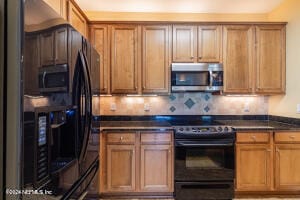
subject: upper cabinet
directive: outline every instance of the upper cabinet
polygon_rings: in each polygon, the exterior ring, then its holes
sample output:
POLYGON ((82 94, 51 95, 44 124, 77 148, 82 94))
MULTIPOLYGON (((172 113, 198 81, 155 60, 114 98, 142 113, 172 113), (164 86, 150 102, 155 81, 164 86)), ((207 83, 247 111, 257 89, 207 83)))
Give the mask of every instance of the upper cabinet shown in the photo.
POLYGON ((78 31, 85 37, 87 37, 87 20, 84 15, 80 9, 73 1, 69 0, 68 3, 68 20, 73 27, 78 31))
POLYGON ((42 0, 45 2, 51 7, 65 19, 67 19, 67 0, 42 0))
POLYGON ((239 94, 263 94, 267 95, 274 94, 284 94, 285 90, 285 25, 274 25, 271 24, 267 25, 258 25, 254 26, 250 25, 236 25, 224 26, 223 31, 223 53, 224 75, 224 92, 228 94, 232 93, 239 94))
POLYGON ((256 33, 256 63, 255 74, 256 78, 255 87, 255 93, 260 94, 281 94, 285 92, 285 61, 286 63, 285 56, 286 52, 285 43, 285 26, 281 25, 259 25, 255 27, 256 33))
POLYGON ((113 25, 111 28, 111 93, 114 94, 122 93, 133 94, 138 94, 138 71, 139 65, 138 61, 139 57, 138 32, 138 26, 132 25, 113 25))
POLYGON ((173 25, 173 62, 221 62, 221 43, 222 31, 221 26, 216 25, 200 26, 195 26, 173 25))
POLYGON ((91 25, 90 28, 90 39, 93 46, 97 51, 100 56, 98 65, 98 69, 100 74, 99 86, 99 90, 100 94, 107 94, 109 89, 109 51, 108 30, 108 26, 106 25, 91 25))
POLYGON ((43 49, 40 54, 41 58, 41 65, 43 66, 61 64, 66 64, 68 61, 68 53, 67 49, 68 39, 68 31, 66 27, 62 27, 53 31, 47 31, 43 33, 41 33, 40 38, 40 43, 41 49, 43 49))
POLYGON ((254 27, 247 25, 237 25, 235 26, 224 26, 223 31, 223 49, 224 81, 224 92, 231 93, 251 93, 252 87, 252 79, 253 59, 254 27))
POLYGON ((171 62, 170 55, 171 48, 170 41, 171 26, 149 25, 142 27, 142 93, 154 93, 158 94, 162 93, 167 94, 169 93, 170 67, 171 62))

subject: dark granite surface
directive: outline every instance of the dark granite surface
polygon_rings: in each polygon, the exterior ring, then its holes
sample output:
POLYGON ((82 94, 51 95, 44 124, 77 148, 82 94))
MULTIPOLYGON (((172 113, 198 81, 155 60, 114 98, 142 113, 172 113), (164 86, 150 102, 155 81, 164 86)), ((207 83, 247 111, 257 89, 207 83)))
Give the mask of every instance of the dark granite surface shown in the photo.
POLYGON ((178 116, 108 116, 94 117, 93 126, 99 133, 100 129, 100 126, 102 130, 117 129, 130 129, 134 130, 141 129, 169 129, 171 130, 174 125, 175 127, 179 121, 183 125, 211 125, 225 125, 234 127, 236 131, 280 131, 284 130, 295 131, 300 131, 300 119, 290 118, 277 116, 259 115, 223 115, 201 116, 182 115, 178 116))

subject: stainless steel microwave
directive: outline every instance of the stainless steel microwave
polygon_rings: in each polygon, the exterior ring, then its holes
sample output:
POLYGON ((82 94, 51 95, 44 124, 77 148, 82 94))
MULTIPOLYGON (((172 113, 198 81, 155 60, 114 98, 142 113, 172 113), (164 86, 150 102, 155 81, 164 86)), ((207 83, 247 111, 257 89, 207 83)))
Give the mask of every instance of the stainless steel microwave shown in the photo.
POLYGON ((38 76, 39 80, 39 91, 42 93, 63 92, 68 92, 69 84, 69 74, 68 65, 66 64, 60 64, 62 65, 44 66, 39 68, 39 72, 38 76))
POLYGON ((222 64, 218 63, 172 63, 171 68, 171 86, 172 92, 181 92, 192 91, 190 92, 205 91, 210 92, 219 91, 223 90, 223 68, 222 64))

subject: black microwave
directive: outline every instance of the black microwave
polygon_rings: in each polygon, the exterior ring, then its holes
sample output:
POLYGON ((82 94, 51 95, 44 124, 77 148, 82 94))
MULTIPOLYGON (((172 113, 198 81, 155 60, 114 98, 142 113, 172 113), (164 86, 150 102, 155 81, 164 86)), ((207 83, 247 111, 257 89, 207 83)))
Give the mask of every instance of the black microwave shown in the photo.
POLYGON ((38 78, 39 82, 39 90, 41 93, 68 92, 69 86, 69 72, 68 65, 66 64, 60 64, 62 65, 44 66, 39 68, 38 78))
POLYGON ((172 92, 189 92, 187 91, 194 92, 201 91, 212 92, 219 91, 223 90, 223 68, 222 64, 218 63, 173 63, 171 66, 171 86, 172 92))

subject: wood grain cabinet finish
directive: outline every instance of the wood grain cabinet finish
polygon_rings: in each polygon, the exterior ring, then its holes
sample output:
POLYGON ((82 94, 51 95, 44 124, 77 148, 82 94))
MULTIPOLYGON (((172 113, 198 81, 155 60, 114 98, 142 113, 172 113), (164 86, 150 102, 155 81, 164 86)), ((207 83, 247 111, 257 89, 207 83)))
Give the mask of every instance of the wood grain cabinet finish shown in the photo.
POLYGON ((38 69, 40 66, 40 49, 39 34, 35 34, 31 35, 27 34, 25 35, 24 46, 24 50, 25 48, 24 55, 24 77, 24 82, 23 80, 24 88, 24 94, 29 95, 37 95, 39 94, 39 90, 38 79, 36 78, 32 78, 32 76, 38 76, 38 69))
POLYGON ((41 66, 53 65, 62 64, 66 64, 68 61, 68 46, 67 48, 68 42, 68 30, 66 27, 62 27, 53 31, 48 31, 44 33, 41 33, 40 38, 40 45, 41 49, 43 49, 40 54, 41 60, 41 66))
POLYGON ((173 160, 172 157, 172 147, 169 145, 141 145, 141 168, 140 166, 141 173, 140 177, 141 191, 148 192, 173 192, 173 178, 172 172, 173 174, 172 165, 173 160))
POLYGON ((135 145, 107 145, 107 192, 123 192, 134 191, 136 190, 135 181, 136 172, 135 167, 136 160, 135 155, 135 145))
POLYGON ((67 4, 67 0, 42 0, 45 2, 53 9, 65 19, 67 19, 67 8, 66 10, 67 4))
POLYGON ((98 80, 99 84, 98 82, 99 90, 100 94, 107 94, 109 90, 109 75, 110 77, 109 70, 109 52, 108 30, 108 26, 106 25, 91 25, 90 30, 90 39, 93 46, 97 51, 100 56, 100 57, 98 65, 98 71, 100 75, 100 80, 98 80))
POLYGON ((197 62, 197 28, 196 26, 178 25, 174 25, 173 28, 173 62, 197 62))
POLYGON ((256 78, 255 87, 255 93, 260 94, 284 94, 285 92, 285 58, 285 25, 260 25, 255 27, 256 31, 256 68, 255 74, 256 78))
POLYGON ((279 191, 300 191, 300 170, 299 172, 300 166, 300 132, 276 132, 275 135, 275 189, 279 191))
POLYGON ((138 59, 139 55, 138 46, 138 26, 132 25, 113 25, 111 28, 111 93, 114 94, 122 93, 129 94, 138 94, 138 72, 139 66, 138 59))
POLYGON ((79 9, 72 0, 68 0, 68 20, 71 25, 79 32, 85 37, 87 37, 87 21, 86 19, 80 11, 79 9))
POLYGON ((198 26, 194 26, 174 25, 173 28, 173 62, 221 62, 221 45, 222 31, 221 26, 217 25, 198 26))
POLYGON ((271 148, 269 144, 264 145, 262 144, 237 144, 236 147, 236 191, 266 191, 271 190, 272 178, 272 152, 271 148))
POLYGON ((170 41, 171 37, 170 34, 171 26, 166 26, 150 25, 148 26, 143 26, 142 29, 142 93, 145 94, 153 93, 156 94, 168 94, 169 90, 170 72, 169 73, 170 66, 170 62, 171 48, 170 41))
POLYGON ((249 25, 234 25, 230 26, 223 26, 223 56, 224 78, 224 92, 227 93, 238 93, 236 94, 251 93, 252 91, 252 75, 253 67, 254 33, 254 28, 249 25))
POLYGON ((104 195, 111 195, 122 196, 131 195, 148 196, 167 195, 171 195, 174 190, 173 184, 174 180, 174 167, 173 136, 173 132, 142 131, 133 132, 131 131, 109 131, 104 133, 103 131, 100 142, 100 166, 102 169, 100 173, 100 193, 104 195))

